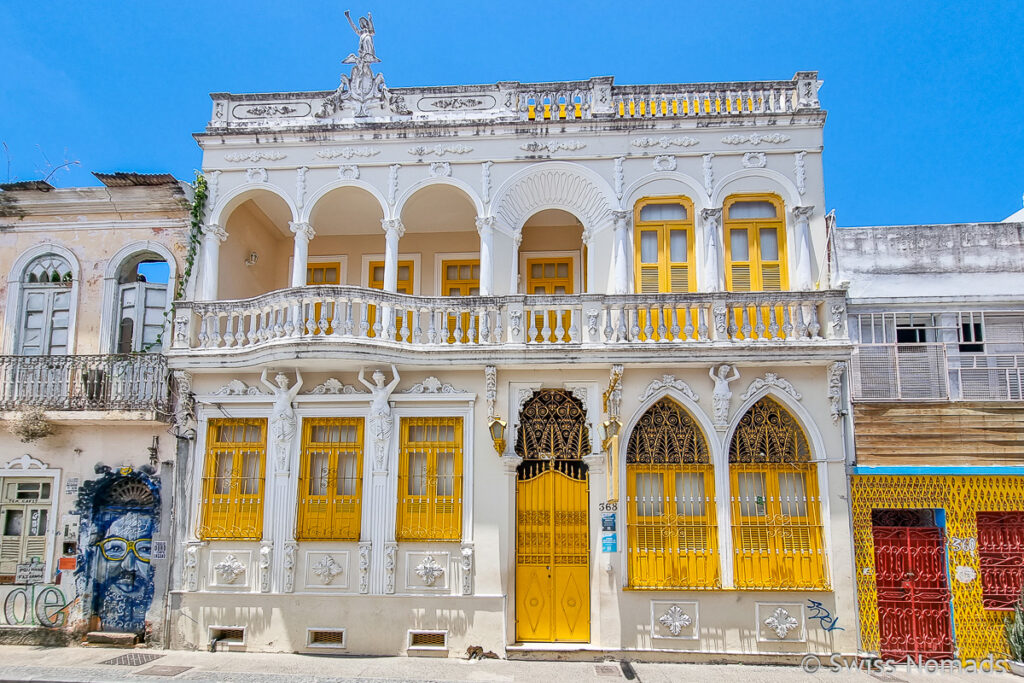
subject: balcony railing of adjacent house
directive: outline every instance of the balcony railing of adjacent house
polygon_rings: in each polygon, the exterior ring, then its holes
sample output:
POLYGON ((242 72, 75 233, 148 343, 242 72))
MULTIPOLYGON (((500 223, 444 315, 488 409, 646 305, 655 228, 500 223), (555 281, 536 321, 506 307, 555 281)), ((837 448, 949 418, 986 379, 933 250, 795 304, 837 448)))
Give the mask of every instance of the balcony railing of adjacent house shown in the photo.
POLYGON ((127 354, 116 355, 0 356, 0 409, 10 411, 34 408, 77 411, 94 410, 167 410, 168 397, 166 357, 159 354, 127 354))
POLYGON ((785 345, 847 341, 845 299, 842 291, 615 295, 588 294, 560 296, 420 297, 349 286, 311 286, 281 290, 244 300, 180 303, 175 319, 172 353, 178 350, 245 350, 280 342, 300 340, 443 349, 473 347, 557 348, 570 346, 620 348, 643 344, 694 345, 722 342, 744 345, 785 345))
POLYGON ((952 349, 945 343, 864 345, 855 348, 853 355, 854 399, 862 401, 1017 401, 1024 400, 1024 354, 974 353, 960 353, 954 343, 952 349))

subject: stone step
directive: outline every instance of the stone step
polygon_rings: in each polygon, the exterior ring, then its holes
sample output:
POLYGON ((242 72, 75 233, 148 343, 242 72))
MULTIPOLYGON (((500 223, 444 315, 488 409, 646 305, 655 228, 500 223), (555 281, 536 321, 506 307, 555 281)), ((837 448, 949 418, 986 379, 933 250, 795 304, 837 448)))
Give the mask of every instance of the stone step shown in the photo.
POLYGON ((137 641, 137 635, 133 633, 95 631, 86 634, 85 639, 86 645, 101 645, 109 647, 119 647, 130 648, 134 647, 137 641))

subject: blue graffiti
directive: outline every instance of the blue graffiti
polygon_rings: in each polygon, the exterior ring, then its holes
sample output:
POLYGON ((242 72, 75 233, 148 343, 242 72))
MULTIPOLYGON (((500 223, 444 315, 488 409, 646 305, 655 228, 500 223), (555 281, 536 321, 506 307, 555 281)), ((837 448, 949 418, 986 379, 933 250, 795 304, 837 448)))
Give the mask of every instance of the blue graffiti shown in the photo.
POLYGON ((89 617, 98 618, 103 630, 142 634, 146 628, 146 613, 152 601, 154 588, 150 554, 152 538, 158 527, 159 493, 159 480, 147 466, 136 470, 128 466, 115 470, 98 464, 96 470, 101 477, 82 486, 79 493, 78 510, 81 517, 81 538, 78 568, 76 572, 79 594, 83 596, 89 617))
POLYGON ((814 620, 818 620, 823 631, 830 632, 837 630, 846 630, 838 625, 838 617, 834 617, 828 609, 821 602, 808 599, 808 607, 812 612, 808 618, 814 620))

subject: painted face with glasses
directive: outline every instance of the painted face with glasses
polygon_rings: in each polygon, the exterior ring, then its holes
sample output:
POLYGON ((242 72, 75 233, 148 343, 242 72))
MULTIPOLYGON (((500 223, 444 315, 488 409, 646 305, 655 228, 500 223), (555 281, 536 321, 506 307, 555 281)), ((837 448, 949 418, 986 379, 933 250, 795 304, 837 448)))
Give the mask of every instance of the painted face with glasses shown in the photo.
POLYGON ((104 538, 96 543, 99 552, 98 565, 100 581, 105 587, 128 594, 144 592, 150 581, 150 557, 153 520, 152 516, 137 512, 128 512, 109 525, 104 538))

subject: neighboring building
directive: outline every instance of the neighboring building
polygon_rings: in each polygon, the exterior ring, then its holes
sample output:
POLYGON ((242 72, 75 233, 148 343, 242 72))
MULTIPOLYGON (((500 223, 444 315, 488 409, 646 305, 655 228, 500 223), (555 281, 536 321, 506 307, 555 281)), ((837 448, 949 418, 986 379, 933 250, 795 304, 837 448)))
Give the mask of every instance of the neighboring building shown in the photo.
POLYGON ((57 189, 41 181, 0 185, 0 271, 7 273, 0 362, 0 449, 0 584, 26 583, 31 572, 31 587, 0 586, 7 626, 38 626, 37 632, 3 628, 2 638, 61 641, 89 630, 159 635, 163 627, 168 565, 150 550, 154 542, 168 543, 170 487, 162 487, 175 459, 176 442, 168 433, 169 402, 163 330, 189 241, 190 189, 169 175, 96 174, 106 187, 57 189))
POLYGON ((849 287, 850 333, 855 343, 852 371, 857 463, 851 478, 856 577, 858 585, 861 649, 888 658, 982 658, 1007 652, 1003 621, 1020 595, 1024 565, 1024 403, 1024 223, 934 225, 835 229, 836 282, 849 287))
POLYGON ((362 19, 359 50, 337 91, 213 96, 212 119, 198 140, 210 189, 195 298, 177 306, 168 358, 179 385, 194 391, 195 447, 178 467, 190 477, 179 505, 182 538, 173 587, 173 646, 373 654, 459 652, 474 644, 510 656, 538 649, 653 650, 759 656, 857 652, 841 371, 850 357, 844 292, 828 290, 821 150, 824 119, 815 71, 772 82, 617 86, 610 77, 577 82, 388 89, 373 67, 372 23, 362 19))

